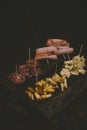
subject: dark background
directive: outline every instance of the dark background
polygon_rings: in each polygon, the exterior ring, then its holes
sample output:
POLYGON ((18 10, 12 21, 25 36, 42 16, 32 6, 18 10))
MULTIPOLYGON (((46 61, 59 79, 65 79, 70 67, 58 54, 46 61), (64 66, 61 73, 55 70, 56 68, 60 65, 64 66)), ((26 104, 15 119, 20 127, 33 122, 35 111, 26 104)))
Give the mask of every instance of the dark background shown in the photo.
MULTIPOLYGON (((53 2, 46 2, 42 1, 40 2, 34 1, 36 2, 28 3, 9 3, 11 2, 6 3, 6 7, 0 8, 0 76, 1 80, 3 78, 10 73, 10 72, 15 71, 15 64, 24 64, 28 58, 28 49, 30 46, 31 50, 31 56, 32 58, 35 54, 35 49, 46 45, 45 44, 46 39, 51 38, 60 38, 68 40, 74 48, 80 47, 82 43, 87 44, 87 13, 87 8, 86 3, 80 1, 78 2, 65 1, 65 2, 61 1, 53 2)), ((57 124, 55 120, 53 124, 51 124, 40 115, 39 116, 37 112, 33 114, 32 110, 30 110, 30 117, 27 117, 21 116, 17 113, 2 107, 2 111, 0 108, 0 118, 2 121, 1 126, 3 126, 7 129, 10 128, 15 130, 16 129, 28 129, 32 130, 35 129, 40 129, 55 130, 59 128, 60 129, 72 130, 83 129, 85 130, 85 126, 87 127, 86 122, 87 124, 87 108, 86 103, 87 93, 87 89, 84 93, 80 94, 76 100, 70 104, 65 111, 65 112, 60 113, 58 122, 57 124)))
POLYGON ((70 1, 62 2, 62 1, 55 3, 57 2, 44 2, 40 1, 42 2, 23 3, 19 3, 17 4, 8 2, 6 8, 0 8, 0 34, 1 32, 0 39, 0 60, 1 58, 0 67, 0 72, 1 77, 10 72, 15 70, 15 64, 21 64, 25 63, 26 59, 28 59, 28 49, 30 46, 31 50, 31 55, 34 56, 35 54, 35 49, 39 47, 45 46, 45 42, 47 38, 62 38, 67 40, 70 41, 71 45, 75 47, 79 46, 83 43, 87 42, 86 34, 87 34, 87 17, 86 13, 87 9, 86 8, 86 4, 82 2, 75 3, 70 1), (20 4, 20 8, 16 7, 20 4), (10 5, 14 5, 13 7, 10 5), (27 7, 29 8, 24 8, 27 7))

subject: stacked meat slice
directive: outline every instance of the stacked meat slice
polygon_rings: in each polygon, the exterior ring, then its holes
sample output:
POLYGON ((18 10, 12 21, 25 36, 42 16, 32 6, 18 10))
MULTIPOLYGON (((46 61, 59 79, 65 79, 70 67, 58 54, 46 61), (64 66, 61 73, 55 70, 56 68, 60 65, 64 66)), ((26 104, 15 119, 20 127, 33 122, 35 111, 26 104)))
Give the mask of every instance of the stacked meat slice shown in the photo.
POLYGON ((14 72, 9 75, 9 79, 10 79, 12 83, 17 84, 22 84, 25 80, 25 76, 24 76, 17 72, 14 72))
POLYGON ((39 61, 38 63, 39 60, 48 59, 57 60, 59 55, 61 55, 67 53, 71 53, 73 52, 73 48, 71 46, 70 48, 70 43, 68 41, 61 39, 48 39, 45 44, 47 46, 45 47, 44 47, 36 49, 36 54, 34 59, 30 59, 30 60, 25 63, 27 64, 21 65, 20 65, 17 72, 14 72, 9 75, 9 78, 13 83, 18 84, 22 83, 24 82, 26 78, 30 78, 34 76, 39 76, 41 73, 41 69, 39 65, 39 61))
POLYGON ((32 78, 34 76, 39 76, 41 73, 41 69, 39 65, 35 60, 36 59, 31 59, 31 60, 26 62, 26 64, 22 65, 19 66, 18 71, 19 72, 14 72, 9 75, 9 79, 15 84, 19 84, 23 83, 26 79, 27 78, 32 78))
POLYGON ((70 48, 70 43, 68 41, 60 39, 48 39, 46 42, 46 47, 44 47, 36 49, 36 60, 46 59, 50 59, 57 60, 58 56, 64 54, 68 53, 72 53, 73 52, 73 48, 71 46, 70 48))
POLYGON ((20 73, 28 78, 30 78, 37 75, 38 77, 41 73, 41 69, 38 63, 38 62, 35 61, 35 59, 31 59, 31 60, 26 62, 26 65, 20 65, 19 67, 19 71, 20 73))
POLYGON ((55 46, 51 46, 49 47, 45 47, 36 49, 36 58, 35 56, 36 60, 47 59, 52 59, 57 60, 57 56, 55 54, 54 56, 54 51, 58 48, 55 46))

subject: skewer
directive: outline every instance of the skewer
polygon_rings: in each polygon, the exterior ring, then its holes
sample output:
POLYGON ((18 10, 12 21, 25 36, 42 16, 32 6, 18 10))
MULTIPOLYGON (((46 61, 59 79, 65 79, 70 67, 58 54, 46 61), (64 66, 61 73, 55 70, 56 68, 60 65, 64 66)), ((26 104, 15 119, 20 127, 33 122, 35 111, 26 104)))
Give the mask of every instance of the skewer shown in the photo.
POLYGON ((49 64, 49 60, 47 58, 47 64, 49 64))
POLYGON ((84 44, 81 44, 80 51, 79 50, 79 54, 80 56, 82 51, 83 45, 84 44))
POLYGON ((67 55, 69 61, 70 59, 69 53, 68 52, 67 55))
POLYGON ((30 47, 29 49, 29 62, 30 60, 30 47))
POLYGON ((36 75, 36 83, 38 80, 37 72, 36 65, 36 56, 35 59, 34 71, 36 75))
POLYGON ((63 55, 64 60, 66 60, 66 58, 64 54, 63 55))
MULTIPOLYGON (((49 64, 49 60, 47 58, 47 64, 49 64)), ((47 52, 47 49, 45 47, 44 51, 47 52)))

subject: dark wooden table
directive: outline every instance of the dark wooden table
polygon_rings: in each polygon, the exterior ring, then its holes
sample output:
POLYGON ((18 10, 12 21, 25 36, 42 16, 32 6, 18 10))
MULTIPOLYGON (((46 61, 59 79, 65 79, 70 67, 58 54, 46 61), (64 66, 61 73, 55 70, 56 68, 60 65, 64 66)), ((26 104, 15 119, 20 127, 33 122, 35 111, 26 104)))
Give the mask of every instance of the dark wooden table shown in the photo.
MULTIPOLYGON (((0 93, 1 98, 0 98, 2 105, 3 106, 18 112, 25 115, 29 113, 30 112, 28 108, 30 107, 35 110, 38 111, 49 120, 51 120, 55 118, 57 114, 67 107, 73 100, 75 100, 78 95, 86 89, 87 89, 87 72, 85 75, 73 76, 69 79, 68 84, 69 87, 63 92, 59 92, 54 94, 52 98, 49 98, 45 100, 39 101, 33 101, 28 98, 27 95, 23 94, 25 93, 25 89, 30 85, 28 84, 32 84, 32 81, 33 83, 35 79, 30 79, 32 80, 28 81, 21 85, 16 85, 10 82, 7 76, 4 80, 3 79, 0 83, 1 95, 0 93)), ((44 76, 49 75, 50 68, 49 71, 46 72, 44 76)), ((51 67, 55 68, 54 65, 51 67)), ((62 62, 61 60, 60 67, 62 62)), ((52 72, 52 69, 51 70, 52 72)))
MULTIPOLYGON (((13 122, 17 120, 16 118, 16 114, 19 120, 20 119, 19 123, 17 121, 16 123, 17 128, 20 123, 20 126, 22 128, 21 122, 28 126, 29 125, 25 123, 29 121, 30 122, 34 121, 33 122, 36 126, 31 125, 32 130, 38 128, 38 130, 39 130, 39 124, 41 127, 41 125, 45 126, 43 128, 48 129, 54 128, 52 130, 62 129, 63 130, 64 130, 66 126, 67 130, 78 130, 76 129, 82 130, 86 125, 86 115, 85 110, 87 113, 86 108, 86 106, 85 101, 82 101, 86 98, 87 90, 87 73, 84 75, 74 76, 70 78, 68 82, 70 87, 63 92, 56 94, 55 93, 53 97, 48 99, 41 102, 32 102, 24 93, 25 90, 29 83, 31 82, 27 82, 21 85, 13 85, 8 79, 8 74, 5 79, 0 80, 0 108, 1 108, 3 112, 1 117, 3 117, 3 121, 9 122, 8 118, 10 117, 13 121, 13 122), (10 112, 12 114, 8 114, 4 111, 10 112), (14 112, 14 120, 13 117, 10 115, 13 115, 14 112), (19 114, 20 116, 20 117, 18 116, 19 114), (81 122, 80 124, 78 123, 81 122), (63 122, 63 126, 62 124, 63 122)), ((45 73, 43 77, 50 74, 48 70, 47 73, 45 73)), ((35 81, 32 78, 31 83, 35 81)), ((55 63, 54 65, 51 67, 55 67, 55 63)), ((7 124, 11 125, 9 123, 6 124, 9 125, 7 124)))

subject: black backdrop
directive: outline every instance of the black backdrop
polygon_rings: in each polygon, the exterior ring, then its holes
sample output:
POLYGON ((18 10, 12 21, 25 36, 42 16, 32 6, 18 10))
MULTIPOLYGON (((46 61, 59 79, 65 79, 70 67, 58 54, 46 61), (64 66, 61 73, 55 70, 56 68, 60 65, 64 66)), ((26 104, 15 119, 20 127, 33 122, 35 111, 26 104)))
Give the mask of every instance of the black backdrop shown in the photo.
POLYGON ((82 43, 86 43, 87 41, 86 35, 87 33, 87 21, 86 8, 85 3, 80 3, 82 2, 76 3, 67 2, 61 3, 63 2, 53 3, 42 2, 42 1, 39 3, 35 2, 37 3, 26 4, 28 8, 24 8, 25 4, 20 8, 10 8, 9 4, 7 8, 0 8, 0 30, 1 34, 0 39, 0 60, 1 58, 0 67, 0 76, 2 77, 10 72, 15 70, 15 64, 21 65, 20 64, 25 64, 26 59, 28 59, 28 49, 30 46, 31 50, 31 54, 33 57, 35 53, 35 49, 45 45, 45 42, 47 38, 61 38, 66 39, 70 41, 72 46, 76 47, 81 45, 82 43))

